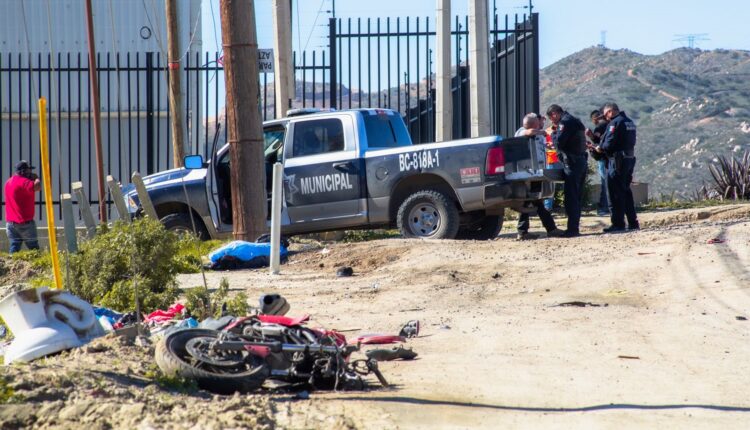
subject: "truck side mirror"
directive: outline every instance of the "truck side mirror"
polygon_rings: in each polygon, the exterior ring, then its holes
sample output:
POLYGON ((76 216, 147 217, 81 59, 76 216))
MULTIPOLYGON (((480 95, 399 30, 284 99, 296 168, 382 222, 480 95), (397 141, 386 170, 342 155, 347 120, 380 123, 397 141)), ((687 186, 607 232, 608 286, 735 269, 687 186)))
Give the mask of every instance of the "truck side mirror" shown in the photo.
POLYGON ((206 167, 204 163, 203 159, 201 155, 189 155, 184 157, 184 164, 185 168, 189 170, 196 169, 200 169, 206 167))

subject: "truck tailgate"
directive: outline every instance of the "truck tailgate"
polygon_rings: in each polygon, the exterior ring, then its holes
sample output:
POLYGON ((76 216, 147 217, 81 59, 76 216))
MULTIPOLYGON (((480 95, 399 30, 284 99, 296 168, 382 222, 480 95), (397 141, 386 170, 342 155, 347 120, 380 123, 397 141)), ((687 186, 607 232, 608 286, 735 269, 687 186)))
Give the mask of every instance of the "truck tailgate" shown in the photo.
POLYGON ((505 176, 507 180, 560 180, 561 168, 558 164, 548 166, 546 162, 546 156, 544 148, 537 144, 534 138, 521 137, 516 138, 510 138, 503 141, 503 145, 505 156, 505 176))

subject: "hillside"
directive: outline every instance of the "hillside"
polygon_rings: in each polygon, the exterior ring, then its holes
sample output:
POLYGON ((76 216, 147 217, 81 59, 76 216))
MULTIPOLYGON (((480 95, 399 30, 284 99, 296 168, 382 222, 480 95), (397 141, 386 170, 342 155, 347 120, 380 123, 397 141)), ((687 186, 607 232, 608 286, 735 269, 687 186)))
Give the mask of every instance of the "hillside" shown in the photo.
POLYGON ((674 193, 689 197, 709 176, 707 166, 717 154, 739 154, 750 149, 750 87, 746 83, 750 73, 750 52, 724 50, 706 51, 682 48, 654 56, 643 55, 626 50, 617 50, 596 47, 583 50, 542 69, 540 76, 541 104, 543 108, 552 103, 560 104, 573 114, 587 120, 589 111, 612 99, 638 124, 638 135, 636 180, 651 183, 651 196, 674 193))

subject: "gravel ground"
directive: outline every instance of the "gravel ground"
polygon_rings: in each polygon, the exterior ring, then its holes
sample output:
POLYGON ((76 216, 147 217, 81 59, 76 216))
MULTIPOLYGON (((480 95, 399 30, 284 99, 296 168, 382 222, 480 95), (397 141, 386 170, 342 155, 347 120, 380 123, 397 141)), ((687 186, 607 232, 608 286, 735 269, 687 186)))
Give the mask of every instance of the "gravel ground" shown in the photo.
MULTIPOLYGON (((416 360, 381 363, 381 369, 393 387, 351 392, 312 392, 308 400, 297 400, 293 394, 262 392, 253 395, 217 396, 191 388, 190 384, 163 378, 154 363, 153 348, 108 335, 82 348, 23 365, 2 367, 0 428, 14 428, 408 428, 746 428, 750 406, 742 394, 750 383, 748 328, 750 313, 750 205, 640 214, 644 231, 615 235, 598 234, 606 219, 586 216, 583 237, 517 242, 509 224, 495 241, 428 241, 393 239, 349 244, 300 244, 278 277, 263 270, 208 273, 209 285, 216 286, 226 276, 233 291, 244 291, 252 298, 268 292, 280 292, 293 305, 289 315, 312 314, 312 325, 343 330, 351 338, 366 332, 394 334, 407 320, 420 319, 422 335, 407 342, 420 355, 416 360), (351 278, 335 278, 335 269, 347 264, 355 270, 351 278), (723 242, 707 244, 716 237, 723 242)), ((200 275, 181 275, 184 288, 201 284, 200 275)))

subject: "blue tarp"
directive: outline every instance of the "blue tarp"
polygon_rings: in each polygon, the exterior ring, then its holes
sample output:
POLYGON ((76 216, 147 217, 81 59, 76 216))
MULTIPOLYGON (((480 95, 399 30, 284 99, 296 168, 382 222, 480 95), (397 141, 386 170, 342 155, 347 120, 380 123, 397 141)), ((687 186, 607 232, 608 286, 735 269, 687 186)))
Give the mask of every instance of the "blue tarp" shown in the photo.
MULTIPOLYGON (((233 241, 219 248, 212 252, 208 256, 212 263, 216 263, 224 257, 232 257, 244 262, 248 262, 258 257, 264 257, 269 258, 271 248, 270 243, 254 243, 243 241, 233 241)), ((282 245, 280 248, 280 254, 281 260, 285 260, 288 252, 286 248, 282 245)))

